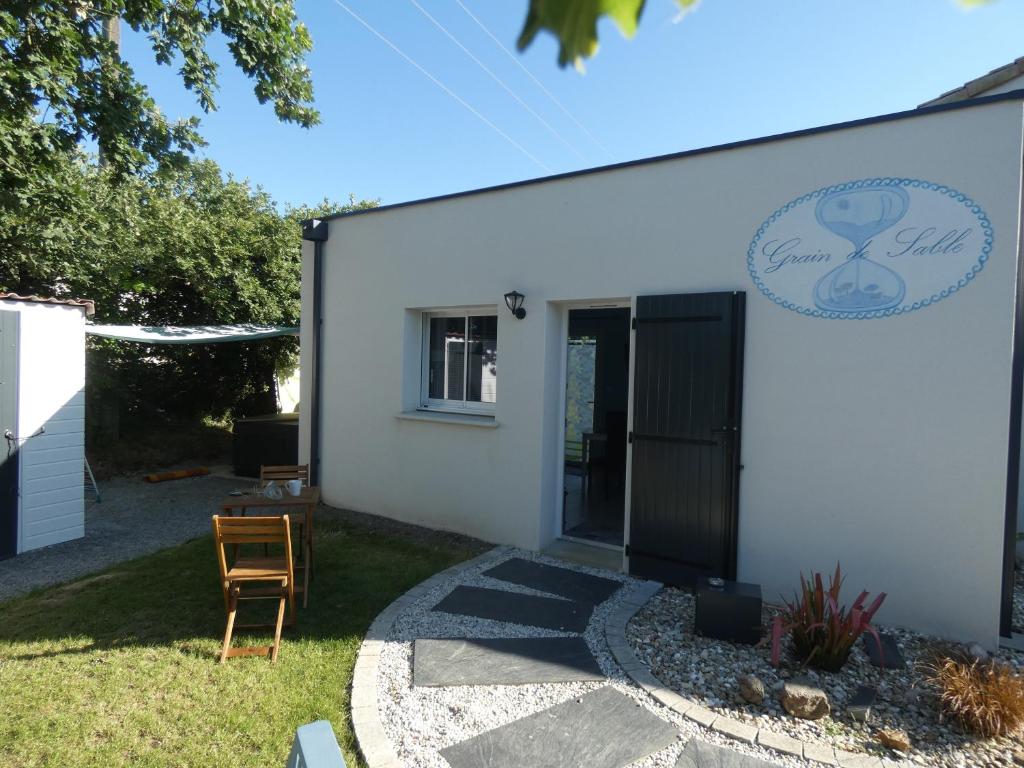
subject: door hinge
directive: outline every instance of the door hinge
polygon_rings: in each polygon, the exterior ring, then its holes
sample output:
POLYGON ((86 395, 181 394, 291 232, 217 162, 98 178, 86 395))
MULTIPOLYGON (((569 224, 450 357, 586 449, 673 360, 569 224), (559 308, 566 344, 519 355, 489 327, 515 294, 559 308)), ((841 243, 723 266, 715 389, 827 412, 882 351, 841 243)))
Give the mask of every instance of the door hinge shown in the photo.
POLYGON ((631 320, 631 329, 634 330, 637 328, 637 319, 638 318, 634 317, 631 320))
POLYGON ((624 545, 624 553, 627 558, 630 554, 630 546, 628 543, 624 545))
POLYGON ((633 442, 633 433, 631 430, 628 434, 627 440, 628 444, 632 444, 633 442))

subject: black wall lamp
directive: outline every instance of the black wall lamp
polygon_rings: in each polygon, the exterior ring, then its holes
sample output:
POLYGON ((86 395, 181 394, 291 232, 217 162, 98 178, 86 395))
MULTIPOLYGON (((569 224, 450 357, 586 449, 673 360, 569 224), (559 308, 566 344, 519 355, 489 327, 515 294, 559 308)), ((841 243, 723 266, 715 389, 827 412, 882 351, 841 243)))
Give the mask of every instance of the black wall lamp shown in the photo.
POLYGON ((525 296, 517 291, 512 291, 504 294, 506 306, 515 318, 521 320, 525 318, 527 312, 522 307, 525 296))

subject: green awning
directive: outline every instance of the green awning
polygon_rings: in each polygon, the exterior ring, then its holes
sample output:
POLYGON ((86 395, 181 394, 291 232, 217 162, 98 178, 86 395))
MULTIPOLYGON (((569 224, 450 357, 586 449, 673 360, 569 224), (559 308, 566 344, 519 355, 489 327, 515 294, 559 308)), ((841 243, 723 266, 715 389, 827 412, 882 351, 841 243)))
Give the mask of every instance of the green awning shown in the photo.
POLYGON ((249 341, 282 336, 299 334, 299 328, 252 324, 191 326, 151 326, 86 324, 86 333, 100 337, 149 344, 202 344, 238 341, 249 341))

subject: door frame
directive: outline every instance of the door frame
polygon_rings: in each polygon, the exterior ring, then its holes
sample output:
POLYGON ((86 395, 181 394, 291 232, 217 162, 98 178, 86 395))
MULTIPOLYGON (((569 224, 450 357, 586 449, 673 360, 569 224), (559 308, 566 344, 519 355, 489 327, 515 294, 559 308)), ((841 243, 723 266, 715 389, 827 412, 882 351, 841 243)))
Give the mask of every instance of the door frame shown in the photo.
MULTIPOLYGON (((625 495, 623 546, 619 546, 565 535, 563 531, 564 522, 565 436, 567 370, 569 319, 569 310, 594 309, 628 308, 630 325, 635 314, 635 297, 624 298, 590 299, 559 302, 559 368, 557 458, 555 490, 555 523, 554 540, 563 540, 622 553, 624 570, 628 564, 624 553, 628 542, 631 481, 631 452, 627 449, 624 482, 625 495)), ((629 337, 629 361, 627 397, 627 435, 632 428, 632 409, 634 366, 634 348, 632 330, 629 337)))

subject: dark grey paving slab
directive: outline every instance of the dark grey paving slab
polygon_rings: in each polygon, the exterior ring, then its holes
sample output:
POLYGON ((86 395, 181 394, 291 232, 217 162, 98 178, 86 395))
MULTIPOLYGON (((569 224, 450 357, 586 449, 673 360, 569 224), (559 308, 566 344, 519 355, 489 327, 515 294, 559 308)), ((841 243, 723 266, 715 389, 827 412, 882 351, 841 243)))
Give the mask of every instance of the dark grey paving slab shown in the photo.
POLYGON ((593 611, 593 605, 579 602, 476 587, 459 586, 435 606, 432 610, 544 628, 548 629, 582 633, 586 628, 593 611))
POLYGON ((729 749, 692 738, 686 745, 675 764, 675 768, 773 768, 773 764, 760 759, 729 749))
POLYGON ((881 654, 879 650, 878 642, 874 636, 868 633, 862 634, 862 643, 871 663, 875 666, 887 669, 902 669, 906 668, 906 662, 899 649, 895 637, 880 631, 881 645, 881 654))
POLYGON ((607 599, 619 589, 621 582, 584 573, 566 568, 539 563, 521 558, 511 558, 484 572, 486 576, 578 601, 596 605, 607 599))
POLYGON ((441 755, 455 768, 620 768, 643 758, 672 744, 676 738, 675 728, 612 687, 606 686, 593 692, 484 733, 441 751, 441 755))
POLYGON ((507 685, 601 680, 605 678, 583 637, 558 637, 553 638, 445 639, 417 639, 414 645, 413 678, 415 686, 496 685, 507 685))

